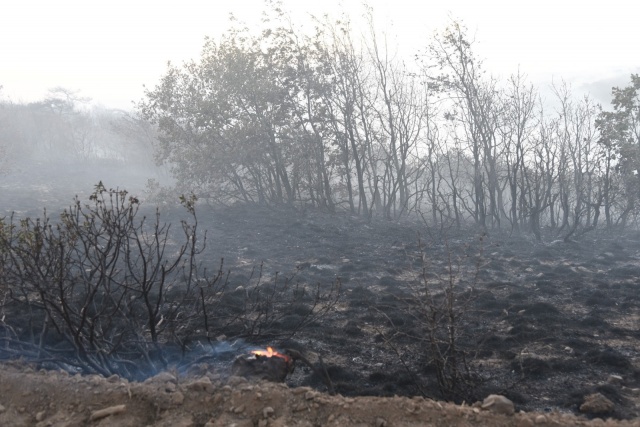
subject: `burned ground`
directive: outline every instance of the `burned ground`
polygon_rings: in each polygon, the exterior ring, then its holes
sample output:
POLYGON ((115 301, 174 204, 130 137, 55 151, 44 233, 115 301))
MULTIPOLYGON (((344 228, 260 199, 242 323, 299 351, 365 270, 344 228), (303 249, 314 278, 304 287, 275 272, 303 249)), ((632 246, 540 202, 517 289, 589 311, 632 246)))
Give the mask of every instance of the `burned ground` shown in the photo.
MULTIPOLYGON (((576 242, 539 243, 527 236, 491 230, 479 242, 480 231, 431 230, 419 221, 368 221, 350 215, 243 207, 210 210, 205 216, 211 219, 211 258, 224 257, 226 266, 236 272, 264 262, 266 272, 295 273, 294 280, 305 283, 327 283, 340 277, 344 294, 338 310, 287 341, 275 343, 281 348, 292 347, 322 355, 339 393, 346 395, 424 395, 441 398, 430 371, 428 351, 416 342, 423 331, 420 322, 404 302, 412 299, 415 289, 423 284, 423 271, 448 280, 452 275, 461 298, 472 287, 474 295, 463 326, 470 332, 460 338, 468 351, 471 370, 477 377, 469 398, 479 398, 495 392, 511 398, 520 409, 577 411, 581 397, 597 390, 616 403, 617 417, 637 417, 638 401, 636 393, 640 383, 638 332, 640 269, 640 235, 632 232, 622 236, 596 232, 576 242), (398 331, 407 334, 388 345, 387 337, 398 331)), ((290 378, 291 384, 323 387, 321 379, 302 371, 290 378)))
MULTIPOLYGON (((397 222, 289 208, 271 209, 255 206, 213 207, 200 203, 197 209, 200 227, 208 230, 207 248, 201 259, 215 269, 223 257, 231 287, 239 292, 235 301, 233 292, 225 296, 228 309, 241 304, 242 290, 255 281, 261 264, 264 282, 277 276, 299 286, 298 291, 306 286, 330 287, 338 278, 343 294, 335 311, 314 321, 291 337, 292 328, 309 312, 306 304, 291 305, 274 326, 282 332, 274 337, 255 337, 248 345, 300 350, 316 365, 320 355, 336 392, 346 396, 422 396, 442 399, 425 335, 424 318, 416 314, 416 295, 427 283, 436 295, 451 278, 455 283, 456 297, 469 303, 461 320, 458 342, 465 352, 470 370, 468 386, 458 400, 476 401, 491 393, 504 394, 522 410, 577 412, 585 396, 598 391, 615 403, 614 418, 636 418, 640 409, 640 364, 638 357, 640 299, 637 289, 640 283, 640 233, 595 232, 582 237, 580 241, 566 243, 548 236, 542 244, 526 235, 494 230, 432 230, 421 221, 404 220, 397 222)), ((307 386, 326 392, 327 384, 317 371, 301 366, 286 380, 290 386, 307 386)), ((207 359, 208 369, 227 372, 234 356, 226 352, 217 360, 207 359)), ((180 207, 163 207, 163 222, 180 221, 180 207)), ((33 205, 23 210, 37 211, 33 205)))

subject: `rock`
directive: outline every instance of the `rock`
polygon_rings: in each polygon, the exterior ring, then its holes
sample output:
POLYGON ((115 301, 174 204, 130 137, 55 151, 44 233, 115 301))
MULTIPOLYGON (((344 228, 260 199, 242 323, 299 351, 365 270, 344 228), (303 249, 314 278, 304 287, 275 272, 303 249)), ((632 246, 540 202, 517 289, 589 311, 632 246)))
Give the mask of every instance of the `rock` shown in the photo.
POLYGON ((0 403, 0 414, 4 413, 6 410, 6 408, 2 405, 0 403))
MULTIPOLYGON (((54 426, 59 427, 67 427, 81 424, 74 424, 71 420, 69 414, 63 411, 60 411, 55 414, 49 417, 45 417, 40 421, 35 424, 34 427, 50 427, 54 426)), ((80 415, 80 419, 82 418, 80 415)))
POLYGON ((296 388, 291 390, 291 393, 294 395, 299 395, 307 393, 312 391, 314 390, 309 387, 298 387, 296 388))
POLYGON ((584 413, 593 414, 604 414, 612 412, 615 406, 613 402, 608 399, 600 393, 595 393, 585 397, 584 403, 580 407, 580 411, 584 413))
POLYGON ((126 405, 122 404, 120 405, 116 405, 92 412, 90 417, 90 421, 94 421, 113 415, 124 413, 126 410, 126 405))
POLYGON ((177 405, 182 405, 184 402, 185 398, 182 392, 178 391, 176 392, 171 394, 171 395, 170 399, 172 404, 177 405))
POLYGON ((237 427, 254 427, 254 422, 250 419, 238 419, 236 415, 223 414, 215 418, 210 419, 207 423, 205 423, 204 427, 228 427, 232 426, 237 427))
POLYGON ((242 384, 246 384, 247 383, 247 379, 243 377, 239 376, 232 376, 228 379, 227 383, 229 386, 234 387, 238 386, 242 384))
POLYGON ((39 422, 43 420, 44 419, 46 414, 45 411, 41 411, 37 413, 36 412, 35 420, 39 422))
POLYGON ((545 415, 541 414, 535 417, 535 424, 544 424, 547 422, 547 418, 545 415))
POLYGON ((214 387, 210 379, 205 376, 188 384, 187 389, 194 391, 203 391, 208 393, 212 393, 214 391, 214 387))
POLYGON ((262 415, 263 413, 263 418, 268 418, 272 415, 273 415, 275 411, 273 407, 268 406, 264 408, 263 407, 262 415))
POLYGON ((408 403, 406 407, 405 406, 405 411, 408 413, 412 414, 416 412, 417 410, 417 406, 412 403, 408 403))
POLYGON ((611 376, 610 374, 607 380, 608 383, 618 385, 622 384, 623 380, 623 377, 619 375, 615 375, 613 373, 611 376))
POLYGON ((113 374, 107 378, 107 382, 112 383, 117 383, 120 379, 119 375, 115 374, 113 374))
POLYGON ((292 408, 293 413, 294 412, 300 412, 304 411, 308 409, 307 405, 303 403, 300 403, 296 405, 292 408))
POLYGON ((93 385, 98 385, 104 382, 105 380, 106 379, 102 376, 100 375, 92 375, 88 377, 88 379, 89 383, 93 385))
POLYGON ((485 398, 481 406, 482 409, 488 410, 491 412, 499 414, 511 415, 515 413, 514 403, 507 398, 501 395, 492 394, 485 398))
POLYGON ((375 421, 375 426, 378 427, 387 427, 387 421, 384 419, 380 417, 377 417, 375 421))
POLYGON ((534 425, 534 421, 527 417, 524 417, 520 419, 517 424, 517 427, 533 427, 534 425))
POLYGON ((193 417, 190 415, 177 415, 173 416, 170 416, 153 425, 159 427, 193 427, 194 425, 193 417))
POLYGON ((168 382, 177 383, 177 378, 172 374, 168 372, 164 371, 165 372, 161 372, 156 375, 145 380, 144 383, 146 384, 155 382, 162 383, 168 382))

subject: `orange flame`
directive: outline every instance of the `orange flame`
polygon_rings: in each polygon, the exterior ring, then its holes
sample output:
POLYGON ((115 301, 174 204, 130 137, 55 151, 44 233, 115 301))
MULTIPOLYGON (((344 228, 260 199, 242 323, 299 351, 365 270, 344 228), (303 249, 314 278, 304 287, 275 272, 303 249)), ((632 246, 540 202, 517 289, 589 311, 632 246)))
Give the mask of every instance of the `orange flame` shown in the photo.
POLYGON ((276 351, 271 347, 267 347, 266 351, 262 350, 258 350, 252 351, 253 354, 257 356, 268 357, 279 357, 284 359, 288 361, 290 357, 284 354, 282 354, 276 351))

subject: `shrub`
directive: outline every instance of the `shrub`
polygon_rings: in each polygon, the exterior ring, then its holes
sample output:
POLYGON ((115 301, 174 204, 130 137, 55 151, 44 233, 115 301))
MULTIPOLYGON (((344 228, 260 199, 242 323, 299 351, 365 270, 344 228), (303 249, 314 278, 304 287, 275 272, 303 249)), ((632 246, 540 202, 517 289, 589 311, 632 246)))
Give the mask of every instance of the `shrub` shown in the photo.
MULTIPOLYGON (((284 315, 284 308, 299 303, 300 286, 293 287, 289 279, 263 283, 261 272, 241 290, 228 290, 229 273, 224 273, 222 260, 218 269, 209 270, 198 260, 206 245, 206 233, 199 232, 194 197, 180 197, 187 215, 175 232, 170 224, 162 223, 158 208, 152 217, 140 216, 140 202, 125 191, 107 189, 100 182, 85 205, 76 197, 73 204, 61 214, 59 222, 53 222, 45 211, 42 218, 4 219, 0 228, 0 270, 2 274, 0 289, 0 357, 22 357, 49 365, 105 375, 116 373, 129 378, 141 378, 166 368, 171 363, 189 363, 193 347, 216 347, 214 337, 222 336, 255 339, 276 335, 275 326, 284 315), (234 304, 224 305, 233 299, 234 304)), ((334 307, 339 294, 339 282, 325 292, 315 291, 305 315, 287 332, 290 336, 334 307)))
MULTIPOLYGON (((481 236, 479 249, 469 246, 465 252, 456 257, 447 247, 448 260, 444 274, 438 274, 429 271, 427 256, 420 241, 422 264, 419 283, 412 286, 409 295, 387 295, 386 302, 376 307, 377 313, 385 319, 389 327, 386 331, 378 330, 384 341, 397 355, 399 360, 407 370, 411 371, 407 359, 420 355, 427 372, 435 376, 441 397, 448 399, 461 400, 468 399, 475 388, 478 376, 472 371, 472 361, 476 353, 478 340, 469 322, 476 296, 476 285, 483 257, 481 236), (411 319, 409 329, 405 323, 396 321, 397 315, 393 316, 389 312, 389 308, 395 308, 411 319), (463 285, 463 277, 470 274, 472 277, 463 285), (471 269, 467 268, 466 259, 473 262, 471 269), (468 255, 468 251, 478 250, 474 256, 468 255)), ((424 381, 417 372, 410 372, 417 388, 426 395, 428 379, 424 381)))

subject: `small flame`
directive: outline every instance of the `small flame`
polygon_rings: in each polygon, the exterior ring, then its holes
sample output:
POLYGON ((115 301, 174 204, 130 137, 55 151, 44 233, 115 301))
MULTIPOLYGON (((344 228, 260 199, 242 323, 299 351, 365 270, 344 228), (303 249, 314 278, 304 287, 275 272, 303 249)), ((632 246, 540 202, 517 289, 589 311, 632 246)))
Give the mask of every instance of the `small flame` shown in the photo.
POLYGON ((267 347, 266 351, 262 350, 258 350, 252 351, 253 354, 257 356, 268 357, 279 357, 284 359, 288 361, 290 357, 284 354, 282 354, 276 351, 271 347, 267 347))

